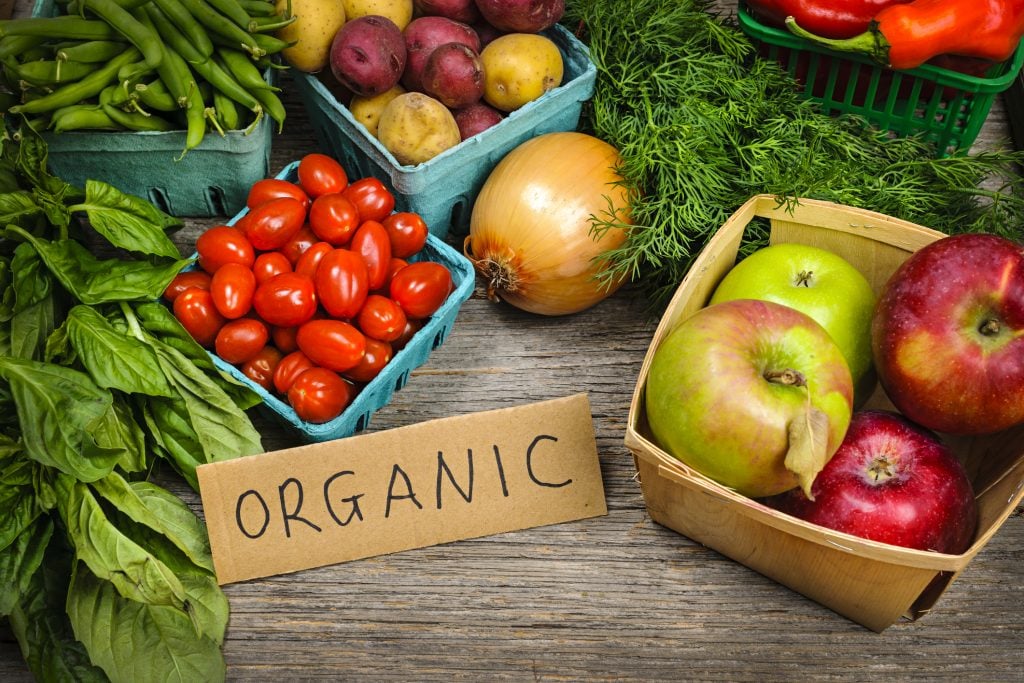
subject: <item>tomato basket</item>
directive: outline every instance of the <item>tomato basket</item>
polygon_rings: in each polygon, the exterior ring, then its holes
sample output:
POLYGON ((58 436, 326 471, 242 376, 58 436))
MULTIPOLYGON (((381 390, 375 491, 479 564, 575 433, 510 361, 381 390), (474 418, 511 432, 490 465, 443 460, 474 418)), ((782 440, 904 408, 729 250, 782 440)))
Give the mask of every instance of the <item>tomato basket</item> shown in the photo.
POLYGON ((801 84, 803 96, 818 102, 825 113, 857 115, 880 129, 904 136, 917 135, 934 144, 937 157, 968 151, 982 128, 996 96, 1009 88, 1024 64, 1024 42, 1007 61, 983 66, 983 72, 968 74, 927 63, 912 70, 895 70, 884 67, 866 56, 832 50, 815 44, 786 30, 760 23, 744 2, 740 2, 737 16, 740 28, 758 47, 762 56, 778 61, 801 84))
MULTIPOLYGON (((872 541, 804 522, 730 490, 671 456, 658 445, 646 421, 644 397, 646 382, 655 351, 677 325, 706 305, 719 282, 733 266, 747 226, 756 219, 770 222, 770 243, 800 243, 830 250, 846 259, 861 271, 877 294, 892 273, 913 252, 945 235, 939 232, 881 214, 806 198, 789 208, 768 194, 751 198, 728 219, 703 249, 677 290, 657 328, 642 365, 630 407, 625 442, 634 457, 645 503, 651 519, 755 570, 872 630, 882 631, 903 617, 914 620, 931 610, 943 592, 998 530, 1024 498, 1024 425, 991 435, 971 437, 941 436, 963 462, 972 481, 979 512, 979 525, 972 545, 962 554, 954 555, 916 550, 872 541)), ((878 387, 863 408, 895 409, 878 387)))
MULTIPOLYGON (((432 351, 442 345, 449 335, 461 306, 472 294, 475 283, 475 273, 472 265, 466 257, 431 234, 422 250, 408 259, 411 262, 427 260, 439 263, 447 267, 452 276, 453 288, 447 299, 403 348, 399 350, 375 378, 363 386, 350 405, 338 417, 323 423, 312 423, 301 419, 287 402, 250 379, 237 367, 227 362, 211 351, 210 355, 218 368, 257 393, 262 398, 261 409, 305 440, 312 442, 326 441, 345 437, 364 430, 369 425, 372 414, 389 403, 394 393, 406 385, 412 371, 426 363, 432 351)), ((298 161, 286 166, 276 177, 295 182, 297 178, 298 161)), ((249 211, 244 208, 227 223, 232 226, 249 211)))

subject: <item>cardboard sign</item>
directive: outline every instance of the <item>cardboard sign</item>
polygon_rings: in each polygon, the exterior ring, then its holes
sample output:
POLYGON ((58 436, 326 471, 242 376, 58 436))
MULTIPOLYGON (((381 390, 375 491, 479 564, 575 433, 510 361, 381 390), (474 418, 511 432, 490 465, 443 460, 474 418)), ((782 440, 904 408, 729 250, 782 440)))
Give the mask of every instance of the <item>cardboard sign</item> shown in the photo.
POLYGON ((442 419, 385 431, 200 466, 197 472, 218 582, 223 584, 497 533, 603 515, 607 513, 589 402, 584 394, 534 404, 442 419))

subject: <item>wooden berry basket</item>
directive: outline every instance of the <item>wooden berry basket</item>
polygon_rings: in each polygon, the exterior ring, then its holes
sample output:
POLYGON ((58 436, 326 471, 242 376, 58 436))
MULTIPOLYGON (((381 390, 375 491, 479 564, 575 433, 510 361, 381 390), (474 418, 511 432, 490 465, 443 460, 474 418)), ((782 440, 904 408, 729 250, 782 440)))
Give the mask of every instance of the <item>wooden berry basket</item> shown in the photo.
MULTIPOLYGON (((647 510, 652 519, 759 572, 872 630, 882 631, 902 617, 916 619, 928 612, 944 591, 992 537, 1024 497, 1024 425, 989 437, 943 437, 965 464, 974 485, 979 511, 979 525, 975 541, 964 554, 952 555, 908 549, 862 539, 798 520, 717 484, 666 453, 656 444, 645 419, 644 390, 654 351, 677 324, 706 304, 718 283, 734 264, 747 225, 758 217, 770 221, 772 243, 795 242, 824 248, 839 254, 861 270, 877 293, 897 266, 914 251, 945 235, 939 232, 881 214, 806 198, 787 208, 773 196, 761 195, 751 198, 730 217, 704 248, 678 289, 659 324, 642 365, 631 404, 625 442, 633 453, 647 510)), ((879 387, 865 407, 894 409, 879 387)))

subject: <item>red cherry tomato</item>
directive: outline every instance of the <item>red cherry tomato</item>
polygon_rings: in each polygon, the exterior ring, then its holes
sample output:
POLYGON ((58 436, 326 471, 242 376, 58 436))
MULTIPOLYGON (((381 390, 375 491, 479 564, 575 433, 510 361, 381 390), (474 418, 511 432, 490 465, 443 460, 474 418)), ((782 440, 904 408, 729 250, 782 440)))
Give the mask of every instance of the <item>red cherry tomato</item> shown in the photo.
POLYGON ((356 393, 355 388, 336 373, 320 367, 308 369, 297 377, 288 391, 288 401, 300 419, 313 423, 324 423, 336 418, 351 402, 356 393))
POLYGON ((202 270, 192 270, 178 273, 172 280, 164 291, 163 295, 166 300, 173 303, 174 299, 182 292, 191 287, 195 287, 208 290, 211 282, 211 278, 210 274, 202 270))
POLYGON ((216 336, 214 345, 215 353, 230 364, 239 364, 248 361, 266 346, 269 337, 269 333, 265 324, 251 317, 228 321, 219 331, 216 336))
POLYGON ((335 249, 331 244, 325 241, 320 241, 310 246, 299 258, 295 264, 295 272, 303 274, 313 279, 317 269, 324 255, 335 249))
POLYGON ((234 320, 241 317, 250 311, 255 290, 257 285, 255 276, 250 268, 236 263, 229 263, 220 267, 212 277, 210 291, 217 310, 226 318, 234 320))
POLYGON ((316 365, 338 372, 344 372, 357 364, 365 351, 367 338, 352 325, 344 321, 328 319, 320 319, 310 321, 300 326, 297 335, 298 348, 316 365))
POLYGON ((300 161, 297 170, 299 184, 310 197, 315 198, 325 194, 340 192, 348 185, 348 177, 342 165, 331 157, 320 153, 306 154, 300 161))
POLYGON ((237 263, 251 268, 255 259, 255 252, 252 244, 243 232, 231 226, 217 225, 206 230, 197 238, 196 247, 199 257, 199 264, 202 269, 211 274, 225 263, 237 263))
POLYGON ((201 345, 208 348, 213 345, 217 333, 226 321, 224 317, 218 312, 210 292, 199 288, 189 288, 176 297, 173 306, 173 311, 175 316, 190 335, 201 345))
POLYGON ((290 353, 298 349, 296 339, 297 327, 273 327, 271 331, 271 338, 275 347, 286 354, 290 353))
POLYGON ((242 365, 241 370, 244 375, 267 391, 271 391, 273 387, 272 378, 275 370, 282 357, 282 353, 272 346, 265 346, 242 365))
POLYGON ((275 251, 261 253, 257 256, 252 268, 256 281, 257 285, 261 284, 275 275, 286 272, 292 272, 292 265, 282 253, 275 251))
POLYGON ((306 370, 315 366, 313 362, 301 351, 297 350, 287 354, 283 357, 275 370, 273 377, 273 386, 278 393, 285 395, 297 376, 306 370))
POLYGON ((297 263, 302 254, 314 244, 318 242, 319 238, 312 232, 308 225, 304 225, 278 250, 286 257, 293 266, 297 263))
POLYGON ((394 275, 389 288, 391 298, 398 303, 409 318, 420 319, 427 318, 439 308, 447 298, 452 288, 452 278, 447 268, 439 263, 427 261, 408 264, 394 275))
POLYGON ((369 290, 375 290, 381 288, 387 279, 391 256, 391 247, 387 232, 380 222, 369 220, 362 223, 353 236, 349 248, 361 256, 367 268, 369 290))
POLYGON ((343 190, 342 194, 356 206, 361 221, 372 220, 381 221, 393 211, 395 206, 395 199, 393 195, 380 180, 374 177, 366 177, 355 181, 343 190))
POLYGON ((407 323, 400 336, 395 340, 391 344, 394 351, 396 353, 407 345, 418 331, 423 327, 423 321, 419 320, 407 319, 407 323))
POLYGON ((365 352, 357 365, 344 372, 344 376, 356 382, 365 383, 376 377, 392 358, 393 352, 389 343, 367 337, 365 352))
POLYGON ((391 342, 396 340, 400 337, 406 326, 407 316, 399 305, 392 300, 384 296, 376 294, 370 294, 367 299, 357 318, 358 328, 368 337, 382 341, 391 342))
POLYGON ((261 251, 280 249, 303 227, 307 211, 301 202, 291 197, 279 197, 261 204, 250 211, 244 220, 243 229, 247 238, 254 248, 261 251))
POLYGON ((419 214, 410 212, 398 212, 387 216, 383 219, 382 223, 387 232, 391 246, 393 256, 405 259, 420 251, 426 243, 429 232, 427 225, 419 214))
POLYGON ((279 178, 267 178, 255 182, 250 188, 247 198, 247 207, 251 209, 273 199, 281 197, 290 197, 300 201, 307 209, 311 201, 302 188, 294 183, 279 178))
POLYGON ((313 282, 309 277, 295 273, 281 273, 266 281, 256 288, 253 298, 253 306, 260 317, 270 325, 287 327, 300 325, 312 318, 317 308, 317 299, 313 282))
POLYGON ((341 193, 332 193, 319 196, 311 205, 309 211, 309 223, 312 230, 320 239, 328 242, 335 246, 344 246, 348 243, 361 221, 357 208, 350 200, 341 193))
POLYGON ((314 278, 318 300, 326 311, 331 315, 338 318, 352 318, 356 316, 363 305, 368 294, 368 275, 365 263, 360 255, 347 249, 336 248, 322 257, 314 278))

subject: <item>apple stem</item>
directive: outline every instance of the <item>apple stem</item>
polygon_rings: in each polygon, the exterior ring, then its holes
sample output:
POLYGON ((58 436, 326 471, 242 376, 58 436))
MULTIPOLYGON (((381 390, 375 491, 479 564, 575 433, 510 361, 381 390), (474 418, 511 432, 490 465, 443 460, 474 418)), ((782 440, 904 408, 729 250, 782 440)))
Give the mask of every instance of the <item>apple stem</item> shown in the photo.
POLYGON ((796 286, 810 287, 810 282, 813 276, 813 271, 801 271, 797 276, 796 282, 796 286))
POLYGON ((1001 330, 1001 324, 999 320, 995 318, 988 318, 978 328, 979 333, 985 336, 995 336, 999 334, 1001 330))
POLYGON ((875 482, 887 480, 895 476, 894 465, 886 456, 879 456, 873 461, 868 469, 869 474, 875 482))
POLYGON ((802 387, 807 385, 806 378, 798 371, 791 369, 779 370, 770 370, 765 372, 764 376, 767 381, 788 386, 800 386, 802 387))

